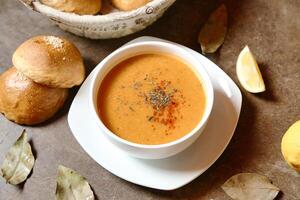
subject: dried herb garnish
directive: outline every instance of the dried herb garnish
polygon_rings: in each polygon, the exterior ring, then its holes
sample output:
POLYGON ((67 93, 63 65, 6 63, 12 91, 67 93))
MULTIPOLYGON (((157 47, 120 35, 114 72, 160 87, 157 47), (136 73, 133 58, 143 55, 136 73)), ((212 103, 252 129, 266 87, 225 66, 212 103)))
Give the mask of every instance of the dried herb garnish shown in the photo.
MULTIPOLYGON (((142 98, 146 104, 148 104, 153 109, 153 113, 149 116, 146 116, 146 120, 152 123, 153 130, 155 130, 154 123, 158 123, 166 126, 166 133, 170 130, 175 128, 175 123, 179 118, 180 110, 180 105, 183 105, 185 102, 184 98, 181 92, 176 88, 172 85, 171 81, 165 80, 160 80, 146 74, 143 80, 133 80, 132 87, 135 91, 138 97, 142 98)), ((136 110, 129 106, 130 111, 134 111, 136 110)))
POLYGON ((153 114, 151 117, 147 117, 147 121, 155 123, 159 123, 166 126, 168 130, 176 128, 175 127, 175 123, 177 119, 177 115, 180 111, 179 110, 180 106, 178 105, 183 102, 184 102, 184 100, 182 96, 178 90, 172 86, 171 82, 166 80, 162 80, 160 81, 156 81, 156 83, 152 84, 154 88, 149 91, 149 92, 144 94, 144 98, 145 102, 149 104, 153 109, 153 114))
POLYGON ((147 99, 152 106, 157 110, 158 110, 167 106, 170 104, 172 96, 172 94, 168 93, 162 88, 159 86, 149 92, 148 97, 147 99))

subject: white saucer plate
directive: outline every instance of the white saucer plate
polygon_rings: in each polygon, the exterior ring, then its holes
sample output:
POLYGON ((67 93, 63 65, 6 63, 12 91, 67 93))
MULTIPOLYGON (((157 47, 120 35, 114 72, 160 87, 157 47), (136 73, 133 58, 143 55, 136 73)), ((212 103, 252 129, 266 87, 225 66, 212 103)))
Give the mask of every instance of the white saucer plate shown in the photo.
MULTIPOLYGON (((91 78, 95 71, 91 72, 79 90, 71 106, 68 116, 68 122, 71 130, 74 136, 85 151, 99 164, 107 170, 119 177, 133 183, 147 187, 163 190, 173 190, 183 186, 190 182, 203 173, 218 159, 225 149, 232 137, 237 124, 241 108, 242 100, 241 92, 234 82, 217 66, 212 62, 200 54, 182 45, 175 44, 184 48, 194 54, 208 73, 211 79, 214 89, 215 100, 211 116, 205 129, 194 144, 182 152, 169 158, 157 160, 146 160, 134 158, 129 156, 110 143, 103 134, 91 115, 91 105, 89 105, 89 93, 91 85, 91 78), (88 138, 97 138, 98 136, 99 140, 91 140, 88 138)), ((167 41, 151 37, 141 37, 129 42, 132 43, 143 41, 167 41)))

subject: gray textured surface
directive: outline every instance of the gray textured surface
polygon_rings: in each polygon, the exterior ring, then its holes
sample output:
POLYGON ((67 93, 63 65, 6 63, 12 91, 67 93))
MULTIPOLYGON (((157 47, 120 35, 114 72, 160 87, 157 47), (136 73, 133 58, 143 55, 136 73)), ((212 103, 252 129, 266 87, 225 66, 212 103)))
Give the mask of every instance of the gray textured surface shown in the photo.
MULTIPOLYGON (((26 127, 30 136, 37 160, 30 178, 20 187, 6 185, 2 179, 0 183, 0 199, 29 199, 33 200, 54 199, 56 169, 59 164, 74 168, 87 178, 99 199, 215 199, 229 199, 220 188, 221 184, 232 175, 241 172, 257 172, 267 176, 283 191, 278 199, 295 200, 300 198, 300 175, 289 168, 283 160, 280 150, 280 144, 281 138, 286 129, 295 121, 300 119, 300 11, 300 1, 296 0, 230 0, 226 1, 228 7, 230 20, 229 30, 224 45, 218 53, 209 57, 237 82, 235 71, 235 64, 237 56, 244 45, 248 44, 256 56, 261 68, 267 87, 267 92, 259 95, 253 95, 243 91, 244 100, 240 120, 233 139, 226 150, 217 162, 206 172, 194 181, 186 186, 175 191, 166 192, 149 189, 131 184, 116 177, 105 170, 91 159, 82 149, 71 134, 66 118, 67 112, 76 89, 72 90, 72 94, 69 101, 61 112, 53 119, 46 123, 36 127, 26 127)), ((80 49, 85 59, 86 66, 89 71, 108 54, 126 42, 139 36, 148 35, 159 37, 180 43, 199 51, 200 49, 197 43, 197 34, 208 15, 217 5, 217 1, 211 0, 180 0, 167 12, 165 16, 152 26, 141 32, 121 39, 113 40, 94 41, 78 37, 62 31, 38 13, 31 12, 15 0, 0 0, 0 46, 1 50, 0 63, 0 72, 11 66, 11 56, 16 47, 25 40, 35 35, 42 34, 62 35, 74 42, 80 49)), ((5 153, 21 132, 23 127, 6 120, 1 114, 0 119, 0 162, 2 163, 5 153)))

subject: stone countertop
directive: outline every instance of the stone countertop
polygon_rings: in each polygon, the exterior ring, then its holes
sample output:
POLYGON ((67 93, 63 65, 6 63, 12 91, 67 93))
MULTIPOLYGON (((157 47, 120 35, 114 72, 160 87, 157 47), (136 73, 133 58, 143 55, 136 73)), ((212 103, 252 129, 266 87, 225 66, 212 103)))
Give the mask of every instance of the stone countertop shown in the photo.
MULTIPOLYGON (((27 199, 33 200, 48 199, 54 199, 56 170, 59 163, 72 168, 86 177, 99 200, 122 199, 126 200, 143 199, 212 199, 216 200, 229 199, 219 186, 232 175, 242 172, 255 172, 265 175, 283 191, 277 199, 295 200, 300 198, 300 175, 288 167, 281 154, 280 145, 282 135, 291 124, 300 118, 300 1, 296 0, 225 0, 229 13, 229 27, 227 36, 224 44, 218 53, 208 57, 217 64, 239 85, 235 72, 235 64, 238 54, 246 44, 250 46, 260 65, 267 89, 265 93, 256 95, 245 92, 242 88, 243 98, 242 111, 238 125, 233 138, 226 150, 213 166, 191 183, 174 191, 161 191, 141 187, 125 181, 111 174, 95 162, 85 153, 70 132, 67 121, 67 113, 73 98, 78 88, 72 89, 70 97, 63 110, 47 123, 34 127, 26 127, 37 159, 32 173, 26 183, 17 187, 6 184, 2 179, 0 183, 0 199, 6 200, 27 199)), ((61 30, 45 17, 27 9, 17 1, 1 0, 0 13, 0 46, 1 50, 0 63, 0 73, 12 65, 11 56, 17 46, 30 37, 41 34, 50 34, 63 36, 74 42, 83 54, 88 73, 106 56, 125 43, 137 37, 146 35, 159 37, 185 45, 199 52, 200 48, 197 42, 197 34, 210 13, 219 3, 215 0, 178 0, 166 13, 161 19, 147 29, 136 34, 119 39, 107 40, 91 40, 75 36, 61 30)), ((24 128, 7 120, 1 114, 0 119, 0 163, 2 163, 5 154, 24 128)))

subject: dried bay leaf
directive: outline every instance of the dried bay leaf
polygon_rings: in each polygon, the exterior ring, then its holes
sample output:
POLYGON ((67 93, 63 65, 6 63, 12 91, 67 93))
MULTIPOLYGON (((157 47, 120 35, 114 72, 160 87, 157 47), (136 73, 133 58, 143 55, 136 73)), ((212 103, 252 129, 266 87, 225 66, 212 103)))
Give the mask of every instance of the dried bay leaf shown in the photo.
POLYGON ((58 168, 58 173, 56 181, 57 182, 56 191, 56 200, 86 200, 94 200, 94 195, 89 184, 88 183, 85 178, 75 171, 69 168, 60 165, 58 168))
POLYGON ((221 186, 222 188, 232 199, 237 200, 273 200, 278 194, 280 190, 280 189, 275 186, 271 183, 267 177, 254 173, 241 173, 236 175, 235 175, 230 178, 221 186))
POLYGON ((208 20, 203 27, 200 32, 198 38, 198 42, 200 43, 201 47, 203 53, 214 53, 223 43, 226 35, 228 19, 227 10, 226 6, 223 4, 217 8, 209 17, 208 20))
POLYGON ((14 144, 9 150, 6 155, 3 163, 1 169, 2 175, 5 180, 9 183, 15 185, 16 185, 26 180, 26 179, 33 167, 35 161, 32 152, 31 147, 27 140, 27 134, 25 130, 24 129, 21 135, 14 144))

